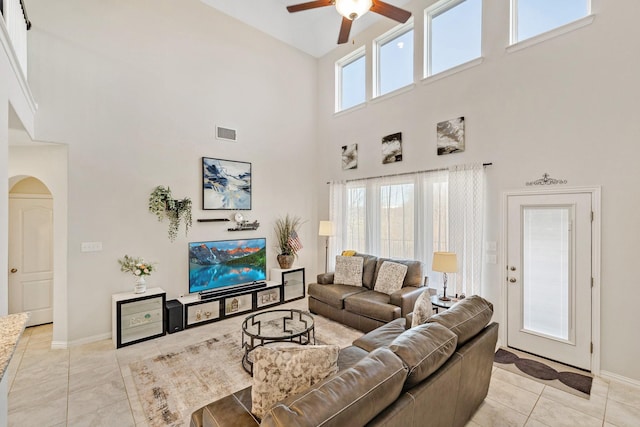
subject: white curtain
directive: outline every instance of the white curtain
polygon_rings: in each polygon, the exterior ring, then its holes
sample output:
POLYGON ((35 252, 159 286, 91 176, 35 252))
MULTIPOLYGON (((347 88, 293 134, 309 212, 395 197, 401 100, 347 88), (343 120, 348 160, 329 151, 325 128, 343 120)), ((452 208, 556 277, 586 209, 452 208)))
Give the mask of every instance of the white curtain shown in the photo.
POLYGON ((484 169, 481 163, 453 167, 448 170, 424 172, 343 182, 330 183, 330 220, 336 224, 336 236, 330 240, 329 253, 329 271, 333 271, 335 264, 335 255, 346 249, 392 258, 405 258, 423 260, 425 267, 425 275, 429 277, 429 286, 442 289, 442 273, 431 271, 433 252, 448 251, 457 253, 459 272, 450 275, 451 279, 448 284, 448 294, 464 293, 470 295, 479 293, 482 261, 483 221, 483 183, 484 169))
POLYGON ((327 267, 329 272, 335 270, 335 255, 341 253, 343 246, 343 238, 345 231, 345 227, 344 223, 345 217, 345 194, 345 181, 340 181, 338 182, 330 182, 330 201, 329 220, 333 222, 335 229, 335 235, 329 238, 327 261, 327 267))
POLYGON ((455 166, 449 169, 448 191, 449 197, 449 251, 457 254, 459 272, 451 275, 453 280, 449 282, 450 294, 463 293, 467 295, 479 294, 482 274, 482 257, 484 198, 484 166, 480 163, 475 164, 455 166))

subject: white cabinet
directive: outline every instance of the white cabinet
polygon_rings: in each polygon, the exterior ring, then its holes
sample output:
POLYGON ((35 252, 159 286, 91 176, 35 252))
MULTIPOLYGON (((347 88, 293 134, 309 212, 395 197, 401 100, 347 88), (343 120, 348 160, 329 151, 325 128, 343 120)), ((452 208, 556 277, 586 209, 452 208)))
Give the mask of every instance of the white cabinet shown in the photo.
POLYGON ((165 335, 165 312, 166 292, 160 288, 151 288, 141 295, 132 292, 122 293, 112 295, 112 340, 117 348, 165 335))

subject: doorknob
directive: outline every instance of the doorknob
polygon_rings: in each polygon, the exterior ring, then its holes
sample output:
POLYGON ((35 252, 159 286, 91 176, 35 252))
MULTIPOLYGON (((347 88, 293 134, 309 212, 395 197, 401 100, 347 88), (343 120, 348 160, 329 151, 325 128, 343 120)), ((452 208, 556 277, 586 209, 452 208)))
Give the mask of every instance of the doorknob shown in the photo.
POLYGON ((515 266, 511 266, 510 269, 511 271, 515 271, 516 269, 516 267, 515 266))
POLYGON ((512 278, 509 278, 509 282, 514 283, 518 280, 514 277, 510 277, 512 278))
POLYGON ((16 273, 18 270, 15 268, 13 268, 9 271, 12 273, 16 273))

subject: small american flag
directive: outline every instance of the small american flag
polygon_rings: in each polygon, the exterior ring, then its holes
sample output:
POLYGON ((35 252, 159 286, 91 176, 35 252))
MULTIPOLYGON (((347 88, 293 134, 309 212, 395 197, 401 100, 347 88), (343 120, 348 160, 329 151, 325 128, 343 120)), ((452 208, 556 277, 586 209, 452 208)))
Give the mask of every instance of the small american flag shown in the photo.
POLYGON ((303 246, 300 239, 298 235, 295 231, 292 231, 289 236, 287 242, 290 248, 297 252, 303 248, 303 246))

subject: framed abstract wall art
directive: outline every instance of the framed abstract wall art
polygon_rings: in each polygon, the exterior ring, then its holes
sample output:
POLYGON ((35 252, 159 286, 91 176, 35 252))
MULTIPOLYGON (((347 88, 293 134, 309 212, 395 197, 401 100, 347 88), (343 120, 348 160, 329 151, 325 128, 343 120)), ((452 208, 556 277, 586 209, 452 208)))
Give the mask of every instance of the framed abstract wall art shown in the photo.
POLYGON ((203 210, 251 210, 251 163, 236 161, 202 157, 203 177, 203 210))
POLYGON ((463 116, 455 119, 445 121, 437 123, 437 155, 444 155, 459 152, 463 152, 465 149, 465 120, 463 116))
POLYGON ((402 134, 403 133, 400 132, 389 135, 382 138, 382 164, 386 164, 391 163, 398 162, 402 161, 402 134))
POLYGON ((342 169, 345 170, 356 169, 358 161, 358 155, 357 144, 346 145, 341 147, 342 155, 342 169))

